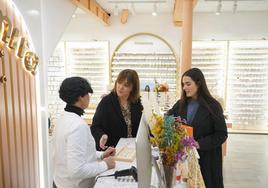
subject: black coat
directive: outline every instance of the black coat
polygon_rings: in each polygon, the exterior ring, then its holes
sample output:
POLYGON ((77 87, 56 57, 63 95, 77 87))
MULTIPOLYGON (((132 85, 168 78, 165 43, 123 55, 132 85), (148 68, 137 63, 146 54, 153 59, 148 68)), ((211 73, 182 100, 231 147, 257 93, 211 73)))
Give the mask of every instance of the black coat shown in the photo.
MULTIPOLYGON (((104 97, 103 98, 98 105, 96 111, 94 115, 92 124, 91 129, 92 134, 95 140, 97 150, 102 150, 99 146, 99 140, 103 134, 108 134, 108 140, 106 144, 108 146, 116 146, 120 138, 128 137, 127 130, 127 126, 121 111, 120 105, 117 97, 113 92, 104 97)), ((143 107, 141 103, 140 98, 137 103, 131 103, 130 106, 131 114, 132 136, 136 137, 142 113, 143 107)))
MULTIPOLYGON (((200 104, 191 125, 193 128, 193 135, 195 139, 199 144, 200 148, 198 150, 200 157, 199 162, 201 170, 202 175, 206 186, 206 188, 224 188, 223 182, 222 167, 222 150, 221 146, 227 138, 227 129, 225 121, 222 110, 219 105, 214 103, 209 105, 214 114, 210 113, 209 110, 200 104)), ((180 116, 185 119, 187 119, 187 109, 183 109, 184 113, 179 114, 179 101, 168 111, 168 115, 180 116)))

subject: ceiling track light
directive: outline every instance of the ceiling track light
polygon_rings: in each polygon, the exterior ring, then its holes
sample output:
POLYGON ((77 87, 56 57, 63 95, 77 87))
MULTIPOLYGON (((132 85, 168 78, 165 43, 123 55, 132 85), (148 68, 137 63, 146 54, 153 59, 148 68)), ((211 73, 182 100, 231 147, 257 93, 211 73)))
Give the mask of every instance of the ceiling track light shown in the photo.
POLYGON ((234 15, 237 11, 238 3, 237 5, 237 0, 234 0, 233 9, 233 11, 234 15))
POLYGON ((157 6, 155 2, 153 5, 153 9, 152 16, 157 16, 157 6))
POLYGON ((113 14, 114 12, 114 16, 118 16, 119 12, 118 4, 115 4, 113 14))
POLYGON ((222 7, 222 2, 223 1, 219 0, 218 1, 217 9, 215 14, 218 15, 220 15, 222 7))
POLYGON ((135 6, 133 2, 130 4, 130 10, 133 16, 134 15, 136 14, 135 6))

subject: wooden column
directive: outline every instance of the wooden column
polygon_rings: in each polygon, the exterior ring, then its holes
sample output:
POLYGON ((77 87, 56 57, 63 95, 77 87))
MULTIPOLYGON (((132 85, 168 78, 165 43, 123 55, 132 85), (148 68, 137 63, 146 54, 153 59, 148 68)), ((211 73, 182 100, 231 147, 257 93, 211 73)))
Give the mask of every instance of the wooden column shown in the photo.
POLYGON ((182 45, 181 49, 182 49, 180 68, 180 75, 181 75, 187 70, 191 68, 192 60, 192 33, 193 15, 193 7, 194 3, 193 0, 183 0, 183 14, 182 19, 183 17, 182 32, 182 45))

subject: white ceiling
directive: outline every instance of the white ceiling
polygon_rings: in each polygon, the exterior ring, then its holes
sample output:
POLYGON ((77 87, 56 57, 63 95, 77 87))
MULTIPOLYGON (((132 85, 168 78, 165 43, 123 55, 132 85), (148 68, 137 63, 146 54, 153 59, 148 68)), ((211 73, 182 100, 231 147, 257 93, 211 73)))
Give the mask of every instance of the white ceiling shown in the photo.
MULTIPOLYGON (((173 5, 175 0, 97 0, 98 3, 110 13, 113 14, 116 5, 116 3, 119 10, 124 9, 130 9, 134 6, 135 13, 151 13, 153 10, 153 5, 155 1, 157 6, 157 12, 160 13, 171 13, 173 9, 173 5)), ((268 11, 268 0, 237 0, 237 12, 252 11, 268 11)), ((197 4, 194 10, 194 12, 216 12, 217 7, 218 3, 218 0, 198 0, 197 4)), ((222 2, 222 12, 232 12, 234 3, 234 0, 221 0, 222 2)))

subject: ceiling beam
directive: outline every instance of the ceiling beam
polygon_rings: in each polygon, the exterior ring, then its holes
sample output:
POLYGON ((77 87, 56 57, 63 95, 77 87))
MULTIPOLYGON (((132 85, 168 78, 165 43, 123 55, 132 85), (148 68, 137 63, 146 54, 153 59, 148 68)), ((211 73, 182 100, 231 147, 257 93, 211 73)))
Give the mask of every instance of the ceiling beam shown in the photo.
MULTIPOLYGON (((183 23, 183 17, 182 19, 183 15, 182 17, 183 11, 183 0, 175 0, 173 14, 173 21, 175 26, 177 26, 181 27, 183 23)), ((196 5, 198 0, 193 0, 193 4, 195 8, 196 5)))
POLYGON ((87 12, 91 13, 96 16, 107 25, 109 25, 110 19, 110 14, 103 9, 96 1, 97 0, 72 0, 75 5, 87 12))
POLYGON ((121 23, 123 24, 127 23, 129 14, 129 10, 127 9, 123 9, 121 13, 121 23))
POLYGON ((177 26, 181 27, 182 26, 183 18, 182 20, 183 6, 183 0, 175 0, 173 14, 173 21, 175 26, 177 26))

